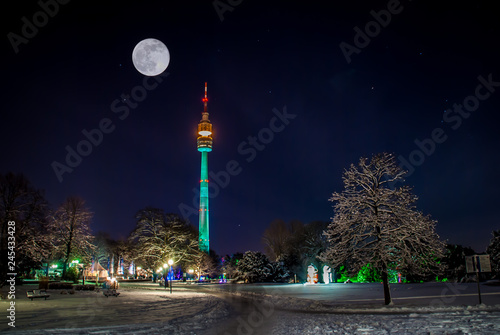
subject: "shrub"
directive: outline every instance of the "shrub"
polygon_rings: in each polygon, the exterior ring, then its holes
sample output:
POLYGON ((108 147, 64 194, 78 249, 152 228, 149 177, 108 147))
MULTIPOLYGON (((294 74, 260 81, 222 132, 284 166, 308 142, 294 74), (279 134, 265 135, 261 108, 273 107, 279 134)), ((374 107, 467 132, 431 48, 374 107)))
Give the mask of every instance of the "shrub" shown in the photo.
POLYGON ((64 280, 72 281, 75 283, 79 282, 78 281, 78 277, 79 277, 78 271, 76 267, 72 267, 68 268, 63 279, 64 280))
POLYGON ((75 285, 74 288, 75 290, 80 291, 82 290, 87 291, 91 291, 95 290, 95 285, 75 285))
POLYGON ((51 289, 69 289, 69 290, 73 289, 73 284, 71 283, 55 282, 53 283, 49 283, 48 288, 51 289))
POLYGON ((39 276, 39 289, 45 289, 45 290, 49 288, 49 280, 47 276, 39 276))
MULTIPOLYGON (((357 282, 363 283, 370 282, 381 282, 382 280, 379 271, 373 267, 370 263, 368 263, 360 269, 357 275, 357 282)), ((397 282, 397 273, 396 271, 396 276, 394 280, 389 282, 397 282)))

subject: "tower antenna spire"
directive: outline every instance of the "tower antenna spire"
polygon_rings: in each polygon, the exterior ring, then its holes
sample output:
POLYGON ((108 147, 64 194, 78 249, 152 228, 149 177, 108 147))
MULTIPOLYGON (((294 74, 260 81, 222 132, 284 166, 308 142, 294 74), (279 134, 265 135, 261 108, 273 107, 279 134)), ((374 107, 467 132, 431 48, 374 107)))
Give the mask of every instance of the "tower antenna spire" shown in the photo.
POLYGON ((207 96, 207 82, 205 82, 205 95, 203 99, 202 100, 204 103, 204 113, 205 113, 209 112, 207 110, 208 97, 207 96))

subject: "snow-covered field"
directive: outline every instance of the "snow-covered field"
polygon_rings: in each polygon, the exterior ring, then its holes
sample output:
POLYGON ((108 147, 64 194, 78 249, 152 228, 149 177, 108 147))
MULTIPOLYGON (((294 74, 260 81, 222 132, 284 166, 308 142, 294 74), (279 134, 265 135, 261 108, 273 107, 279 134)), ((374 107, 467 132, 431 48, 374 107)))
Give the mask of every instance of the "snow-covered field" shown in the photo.
MULTIPOLYGON (((15 331, 26 331, 30 334, 57 334, 64 333, 77 334, 98 333, 102 334, 113 333, 142 333, 141 328, 147 333, 153 333, 160 329, 183 329, 182 324, 191 324, 192 329, 205 328, 204 324, 211 323, 228 315, 226 304, 222 301, 210 295, 177 289, 171 294, 166 289, 161 289, 156 285, 147 285, 142 289, 130 288, 119 289, 119 297, 105 297, 102 292, 86 291, 77 291, 73 294, 61 294, 64 290, 47 290, 51 295, 49 299, 35 299, 31 301, 26 298, 26 290, 36 288, 32 286, 17 286, 16 291, 16 326, 15 331), (201 315, 207 315, 206 319, 197 319, 201 315)), ((0 331, 12 330, 5 321, 0 326, 0 331)), ((0 308, 5 311, 8 306, 8 300, 2 300, 0 304, 0 308)))
POLYGON ((464 309, 451 312, 429 311, 425 313, 408 313, 399 314, 396 310, 386 314, 371 314, 369 310, 362 314, 316 314, 312 317, 308 314, 297 314, 282 313, 276 317, 275 324, 270 333, 279 335, 298 334, 493 334, 500 334, 500 312, 471 311, 464 309))
MULTIPOLYGON (((223 290, 221 286, 210 286, 184 285, 174 286, 173 294, 153 283, 122 285, 120 297, 104 297, 101 292, 77 292, 73 294, 60 294, 61 290, 50 290, 51 297, 47 300, 28 301, 24 292, 35 287, 23 286, 17 287, 16 314, 16 329, 9 327, 4 316, 0 331, 7 331, 19 334, 208 334, 276 334, 280 335, 301 334, 500 334, 500 304, 476 305, 463 305, 450 303, 457 293, 439 298, 445 303, 431 303, 423 304, 421 300, 406 300, 402 303, 386 307, 378 303, 346 304, 330 302, 319 294, 314 300, 295 297, 286 293, 287 286, 267 286, 258 286, 252 293, 251 286, 238 285, 229 292, 223 290)), ((359 291, 358 296, 366 296, 366 286, 361 286, 356 290, 351 285, 350 290, 359 291)), ((0 303, 0 308, 5 311, 9 302, 3 299, 0 303)), ((307 290, 329 290, 332 288, 303 288, 307 290)), ((499 297, 493 292, 488 293, 493 297, 499 297)), ((442 286, 441 291, 447 286, 442 286)))

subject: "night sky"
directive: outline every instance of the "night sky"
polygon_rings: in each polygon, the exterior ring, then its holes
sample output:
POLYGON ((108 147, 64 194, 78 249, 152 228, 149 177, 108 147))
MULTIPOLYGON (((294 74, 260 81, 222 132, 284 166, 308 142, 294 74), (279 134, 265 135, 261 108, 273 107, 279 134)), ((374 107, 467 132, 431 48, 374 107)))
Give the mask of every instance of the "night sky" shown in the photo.
MULTIPOLYGON (((200 163, 200 154, 196 148, 196 127, 201 118, 204 81, 208 82, 209 111, 214 130, 213 150, 208 156, 209 170, 220 175, 230 161, 238 162, 240 169, 210 200, 210 247, 220 254, 262 249, 260 236, 272 220, 329 221, 333 214, 330 194, 343 190, 342 171, 363 156, 386 151, 417 165, 406 180, 419 197, 418 208, 438 221, 437 232, 443 238, 484 252, 494 229, 500 229, 499 200, 499 154, 500 59, 498 11, 491 1, 458 2, 454 1, 381 1, 317 2, 219 0, 219 14, 211 1, 136 1, 122 2, 72 1, 50 8, 53 17, 38 14, 42 9, 36 1, 10 2, 11 10, 3 10, 2 83, 0 138, 0 172, 22 173, 45 194, 52 207, 58 206, 70 195, 80 195, 94 213, 92 230, 109 232, 113 238, 125 238, 135 226, 134 213, 149 205, 180 214, 180 207, 197 209, 200 163), (112 106, 128 106, 121 96, 137 92, 145 77, 134 68, 131 58, 133 47, 144 38, 157 38, 167 45, 172 59, 158 86, 125 114, 114 112, 112 106), (86 139, 82 131, 95 129, 108 118, 112 128, 82 161, 59 181, 52 167, 54 161, 66 165, 67 145, 76 150, 78 143, 86 139), (358 48, 347 60, 340 45, 355 47, 355 26, 364 32, 367 23, 388 6, 393 13, 390 17, 379 15, 385 26, 369 24, 370 40, 357 39, 358 48), (22 27, 35 16, 41 26, 21 43, 14 48, 8 36, 23 36, 22 27), (418 153, 417 141, 423 141, 426 153, 418 153), (469 111, 452 107, 467 102, 469 111), (263 139, 253 146, 248 136, 259 138, 263 139), (285 125, 274 116, 283 115, 286 108, 285 125)), ((187 218, 197 226, 197 212, 187 218)))

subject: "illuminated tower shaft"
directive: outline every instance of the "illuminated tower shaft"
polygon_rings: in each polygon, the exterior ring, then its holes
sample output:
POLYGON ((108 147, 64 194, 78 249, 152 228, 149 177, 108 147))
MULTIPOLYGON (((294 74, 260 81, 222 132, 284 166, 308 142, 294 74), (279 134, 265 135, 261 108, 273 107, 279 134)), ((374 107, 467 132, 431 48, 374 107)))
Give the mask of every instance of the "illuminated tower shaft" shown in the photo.
POLYGON ((209 252, 209 208, 208 185, 208 170, 207 161, 208 151, 201 151, 201 168, 200 191, 199 221, 199 249, 207 253, 209 252))
POLYGON ((198 130, 197 147, 201 154, 201 167, 200 190, 199 224, 199 249, 204 252, 209 253, 209 212, 208 173, 208 152, 212 151, 212 125, 208 117, 209 116, 207 108, 208 99, 207 96, 207 83, 205 83, 205 96, 202 101, 204 102, 204 110, 202 114, 202 119, 198 125, 198 130))

